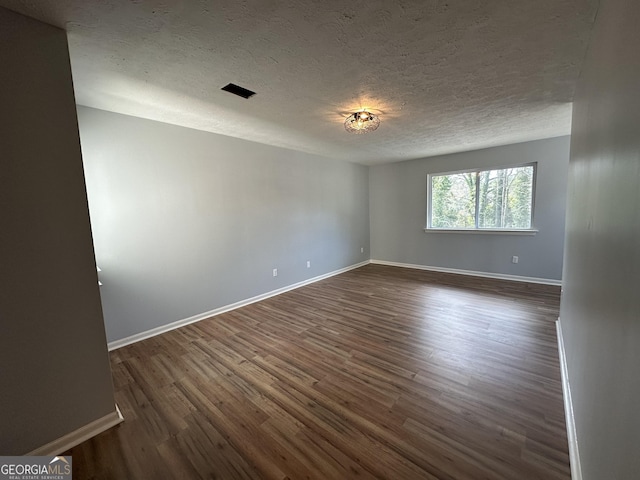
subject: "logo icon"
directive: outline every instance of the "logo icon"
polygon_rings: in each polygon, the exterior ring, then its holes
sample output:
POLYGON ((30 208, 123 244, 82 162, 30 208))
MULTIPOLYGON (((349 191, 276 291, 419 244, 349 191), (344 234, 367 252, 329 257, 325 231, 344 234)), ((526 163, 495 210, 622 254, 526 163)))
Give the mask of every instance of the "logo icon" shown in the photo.
POLYGON ((0 480, 21 480, 25 479, 34 480, 72 480, 72 456, 0 456, 0 480))

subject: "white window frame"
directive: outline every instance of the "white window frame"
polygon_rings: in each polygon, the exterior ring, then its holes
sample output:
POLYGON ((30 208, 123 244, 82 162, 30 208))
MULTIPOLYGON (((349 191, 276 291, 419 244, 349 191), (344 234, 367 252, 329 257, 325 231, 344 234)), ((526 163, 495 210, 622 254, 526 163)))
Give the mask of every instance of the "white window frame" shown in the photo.
POLYGON ((529 235, 534 235, 539 231, 534 227, 535 213, 535 202, 537 182, 537 162, 530 162, 530 163, 482 168, 477 168, 443 172, 436 172, 427 174, 427 200, 426 204, 427 210, 425 232, 432 233, 454 233, 477 234, 529 235), (478 228, 479 193, 479 188, 476 183, 475 214, 475 227, 471 228, 436 228, 431 226, 432 206, 432 177, 458 174, 465 173, 480 173, 480 172, 524 167, 533 166, 532 192, 531 205, 531 226, 527 229, 497 228, 478 228))

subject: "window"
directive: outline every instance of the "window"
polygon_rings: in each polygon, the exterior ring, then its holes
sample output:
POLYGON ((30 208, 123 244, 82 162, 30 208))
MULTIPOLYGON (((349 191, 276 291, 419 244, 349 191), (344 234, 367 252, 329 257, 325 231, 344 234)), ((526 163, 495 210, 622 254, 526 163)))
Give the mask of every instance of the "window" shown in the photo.
POLYGON ((434 174, 428 176, 428 209, 427 230, 532 231, 532 220, 535 183, 536 164, 521 166, 489 170, 472 170, 452 173, 434 174))

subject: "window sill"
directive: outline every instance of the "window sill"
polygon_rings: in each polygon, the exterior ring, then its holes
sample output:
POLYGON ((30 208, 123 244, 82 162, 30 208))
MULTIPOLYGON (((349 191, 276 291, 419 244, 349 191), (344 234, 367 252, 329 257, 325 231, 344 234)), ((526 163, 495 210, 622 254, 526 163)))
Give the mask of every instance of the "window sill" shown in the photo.
POLYGON ((423 230, 427 233, 452 233, 456 234, 460 233, 465 234, 478 234, 501 235, 518 235, 533 236, 538 233, 538 229, 522 229, 520 230, 510 229, 448 229, 426 228, 423 230))

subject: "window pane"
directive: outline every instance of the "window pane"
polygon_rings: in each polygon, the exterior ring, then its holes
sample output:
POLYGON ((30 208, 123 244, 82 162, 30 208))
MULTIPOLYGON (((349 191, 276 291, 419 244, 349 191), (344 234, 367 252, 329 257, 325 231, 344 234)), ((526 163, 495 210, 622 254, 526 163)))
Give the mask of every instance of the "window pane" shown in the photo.
POLYGON ((533 180, 533 166, 521 167, 479 172, 479 195, 478 228, 486 228, 527 229, 531 227, 531 215, 533 180))
POLYGON ((475 212, 476 172, 465 173, 436 176, 431 176, 431 195, 432 199, 431 210, 431 228, 475 228, 475 212))

